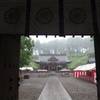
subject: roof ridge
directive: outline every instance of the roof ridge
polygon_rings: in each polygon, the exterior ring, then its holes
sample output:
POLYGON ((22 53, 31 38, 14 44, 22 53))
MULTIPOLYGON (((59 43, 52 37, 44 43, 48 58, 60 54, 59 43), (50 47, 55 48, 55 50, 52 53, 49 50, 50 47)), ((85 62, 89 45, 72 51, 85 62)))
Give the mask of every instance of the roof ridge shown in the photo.
POLYGON ((39 56, 66 56, 66 54, 39 54, 39 56))

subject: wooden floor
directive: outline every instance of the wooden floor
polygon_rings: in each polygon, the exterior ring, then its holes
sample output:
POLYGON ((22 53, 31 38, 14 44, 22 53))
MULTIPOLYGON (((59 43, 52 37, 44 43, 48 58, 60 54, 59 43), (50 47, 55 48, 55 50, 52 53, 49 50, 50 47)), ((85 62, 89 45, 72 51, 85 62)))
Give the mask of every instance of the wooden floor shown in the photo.
POLYGON ((50 77, 50 78, 44 88, 38 100, 73 100, 71 98, 64 88, 60 82, 57 77, 50 77))

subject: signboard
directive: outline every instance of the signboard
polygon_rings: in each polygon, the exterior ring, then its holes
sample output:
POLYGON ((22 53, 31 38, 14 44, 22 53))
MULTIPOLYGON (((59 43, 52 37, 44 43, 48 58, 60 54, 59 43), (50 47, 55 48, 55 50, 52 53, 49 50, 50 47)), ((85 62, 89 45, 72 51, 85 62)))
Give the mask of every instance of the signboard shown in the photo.
POLYGON ((97 83, 96 76, 96 72, 94 72, 94 83, 97 83))

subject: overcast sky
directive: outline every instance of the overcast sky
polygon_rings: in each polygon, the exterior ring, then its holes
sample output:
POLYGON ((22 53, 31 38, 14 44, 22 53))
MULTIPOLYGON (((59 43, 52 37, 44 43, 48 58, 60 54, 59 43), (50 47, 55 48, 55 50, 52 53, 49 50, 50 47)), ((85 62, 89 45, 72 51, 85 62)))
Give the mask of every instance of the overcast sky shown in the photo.
MULTIPOLYGON (((65 39, 73 36, 66 36, 65 38, 63 37, 56 36, 58 37, 50 36, 45 37, 47 36, 37 36, 39 37, 34 36, 30 36, 34 41, 39 40, 41 43, 46 42, 47 42, 58 39, 65 39)), ((84 38, 86 37, 90 37, 88 36, 84 36, 84 38)), ((80 35, 79 37, 81 37, 80 35)), ((75 35, 75 37, 76 37, 76 36, 75 35)))
POLYGON ((51 36, 45 37, 47 36, 37 36, 39 37, 34 36, 30 36, 34 41, 38 40, 42 43, 45 42, 47 42, 58 39, 64 39, 64 37, 62 37, 56 36, 58 37, 51 36))

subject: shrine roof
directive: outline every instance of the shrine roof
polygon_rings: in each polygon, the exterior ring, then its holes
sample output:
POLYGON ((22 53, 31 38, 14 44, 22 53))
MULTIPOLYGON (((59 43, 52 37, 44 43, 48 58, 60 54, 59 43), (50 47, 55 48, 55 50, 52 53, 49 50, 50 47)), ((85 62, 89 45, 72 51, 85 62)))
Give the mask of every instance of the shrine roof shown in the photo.
POLYGON ((64 62, 62 63, 66 62, 64 63, 70 63, 71 62, 66 55, 67 54, 41 54, 40 53, 39 58, 36 62, 47 62, 45 63, 53 62, 57 62, 55 63, 60 62, 58 63, 62 62, 60 63, 64 62))

